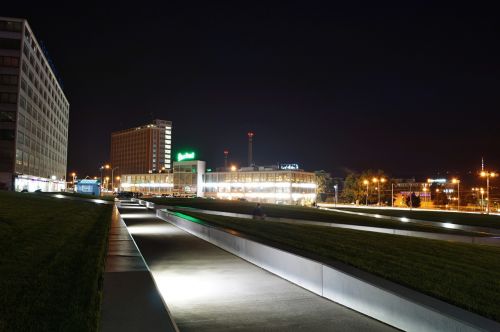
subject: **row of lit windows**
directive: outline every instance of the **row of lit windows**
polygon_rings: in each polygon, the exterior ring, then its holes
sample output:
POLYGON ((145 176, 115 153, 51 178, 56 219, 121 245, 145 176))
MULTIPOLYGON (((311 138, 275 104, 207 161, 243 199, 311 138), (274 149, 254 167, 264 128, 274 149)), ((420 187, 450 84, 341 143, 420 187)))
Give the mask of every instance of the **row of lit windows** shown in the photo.
POLYGON ((310 173, 290 172, 281 172, 239 172, 217 173, 205 173, 205 182, 209 183, 226 182, 280 182, 313 183, 315 182, 315 175, 310 173))

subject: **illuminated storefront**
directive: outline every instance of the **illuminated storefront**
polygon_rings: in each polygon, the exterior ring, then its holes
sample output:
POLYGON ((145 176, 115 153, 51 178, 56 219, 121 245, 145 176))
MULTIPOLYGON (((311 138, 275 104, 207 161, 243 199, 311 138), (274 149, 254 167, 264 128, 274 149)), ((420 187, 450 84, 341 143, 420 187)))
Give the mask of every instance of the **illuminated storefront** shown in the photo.
POLYGON ((251 201, 282 204, 300 204, 298 205, 310 204, 316 200, 316 181, 314 173, 305 172, 300 170, 267 170, 263 171, 242 171, 206 173, 204 177, 204 192, 206 197, 226 199, 245 199, 251 201))
POLYGON ((195 157, 195 153, 178 153, 178 161, 173 163, 173 173, 145 174, 126 174, 121 177, 121 191, 140 192, 147 195, 171 195, 175 197, 203 197, 225 199, 244 199, 250 201, 269 203, 303 205, 311 204, 316 201, 316 191, 317 187, 315 173, 301 171, 296 164, 289 164, 285 166, 259 167, 248 167, 228 172, 206 172, 206 165, 204 161, 190 159, 195 157))
POLYGON ((162 194, 171 195, 173 187, 173 173, 158 173, 156 174, 125 174, 121 176, 121 191, 125 191, 138 192, 145 194, 149 194, 158 195, 162 194))
POLYGON ((54 178, 50 179, 32 176, 26 175, 17 175, 14 182, 16 192, 17 191, 26 191, 33 192, 39 190, 45 192, 58 192, 66 190, 66 182, 63 180, 58 180, 54 178))

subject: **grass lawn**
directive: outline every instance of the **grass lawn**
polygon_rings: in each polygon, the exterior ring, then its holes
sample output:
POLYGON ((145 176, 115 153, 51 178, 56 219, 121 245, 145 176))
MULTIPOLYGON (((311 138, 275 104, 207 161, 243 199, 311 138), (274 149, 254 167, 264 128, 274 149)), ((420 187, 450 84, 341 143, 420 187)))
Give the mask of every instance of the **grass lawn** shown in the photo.
POLYGON ((63 200, 42 195, 25 193, 0 192, 0 331, 94 331, 98 330, 102 285, 102 278, 109 226, 111 219, 112 206, 73 200, 63 200))
MULTIPOLYGON (((262 204, 264 210, 267 216, 275 217, 299 219, 344 224, 389 228, 417 231, 441 233, 449 234, 482 236, 489 235, 484 233, 477 233, 420 224, 414 223, 404 223, 397 221, 386 220, 369 217, 324 210, 309 207, 269 204, 262 204)), ((256 204, 252 202, 188 198, 149 198, 146 200, 162 205, 190 207, 209 210, 213 210, 246 214, 252 214, 256 204)))
POLYGON ((496 247, 441 241, 343 229, 304 225, 294 225, 220 216, 191 212, 177 212, 179 216, 188 215, 200 219, 214 225, 225 227, 247 234, 309 252, 322 257, 343 262, 395 282, 495 320, 500 321, 500 248, 496 247))
POLYGON ((412 211, 408 210, 400 210, 369 208, 346 208, 342 207, 336 209, 358 212, 371 213, 390 216, 401 217, 431 221, 444 222, 466 225, 484 227, 495 228, 500 229, 500 216, 496 215, 491 215, 471 213, 450 212, 442 211, 422 211, 413 209, 412 211))
POLYGON ((94 199, 99 199, 109 201, 114 201, 114 196, 110 195, 106 196, 102 195, 103 196, 99 196, 88 194, 79 193, 61 192, 43 192, 38 194, 59 194, 71 197, 81 198, 94 199))

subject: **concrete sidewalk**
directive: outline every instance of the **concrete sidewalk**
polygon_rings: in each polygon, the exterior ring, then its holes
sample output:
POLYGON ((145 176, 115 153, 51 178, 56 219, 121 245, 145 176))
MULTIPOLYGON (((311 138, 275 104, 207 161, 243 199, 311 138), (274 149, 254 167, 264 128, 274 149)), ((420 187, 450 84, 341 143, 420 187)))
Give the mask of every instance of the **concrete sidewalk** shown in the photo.
POLYGON ((163 302, 149 270, 115 207, 110 231, 104 278, 103 297, 101 312, 100 330, 104 332, 161 331, 177 331, 175 324, 171 320, 168 310, 163 302))
POLYGON ((181 331, 354 331, 389 331, 393 328, 321 297, 243 260, 160 219, 152 212, 137 206, 121 206, 120 211, 124 221, 142 253, 154 277, 162 295, 181 331))

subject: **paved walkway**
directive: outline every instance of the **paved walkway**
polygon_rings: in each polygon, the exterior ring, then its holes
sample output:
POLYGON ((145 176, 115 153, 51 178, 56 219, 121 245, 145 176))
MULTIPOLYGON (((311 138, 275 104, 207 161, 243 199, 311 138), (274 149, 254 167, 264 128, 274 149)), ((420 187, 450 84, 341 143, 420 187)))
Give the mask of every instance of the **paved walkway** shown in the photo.
POLYGON ((119 215, 115 207, 110 232, 108 250, 105 268, 100 330, 104 332, 161 331, 177 331, 171 321, 168 312, 156 287, 153 279, 149 270, 119 215))
POLYGON ((154 212, 138 206, 121 206, 120 211, 121 215, 147 263, 178 327, 182 331, 357 331, 391 331, 391 327, 325 299, 274 275, 180 229, 156 217, 154 212))

